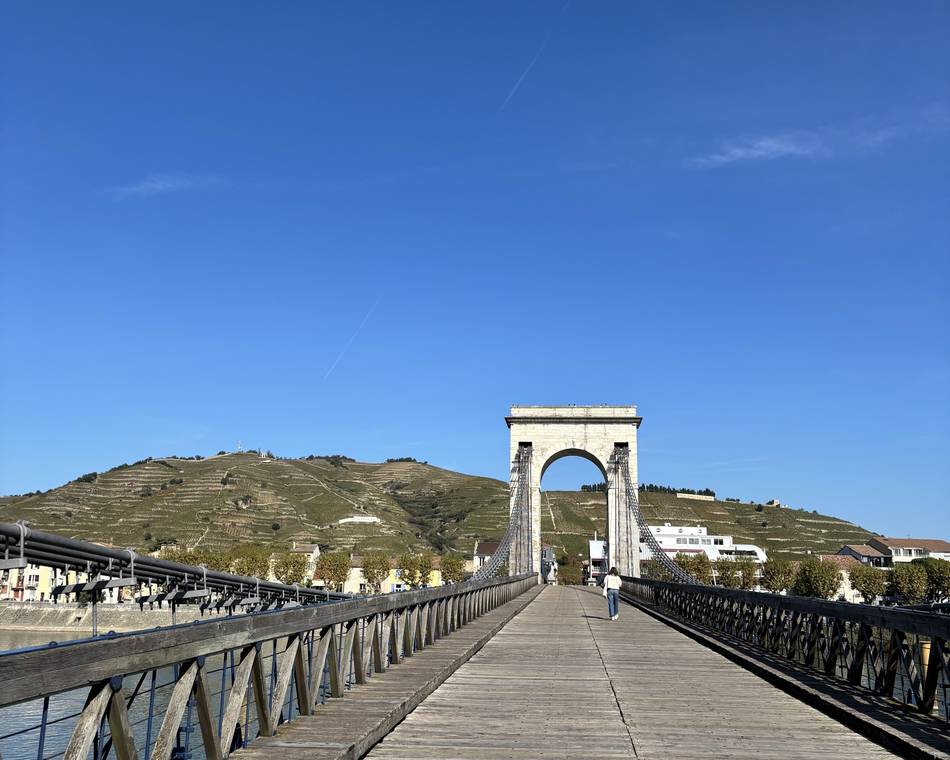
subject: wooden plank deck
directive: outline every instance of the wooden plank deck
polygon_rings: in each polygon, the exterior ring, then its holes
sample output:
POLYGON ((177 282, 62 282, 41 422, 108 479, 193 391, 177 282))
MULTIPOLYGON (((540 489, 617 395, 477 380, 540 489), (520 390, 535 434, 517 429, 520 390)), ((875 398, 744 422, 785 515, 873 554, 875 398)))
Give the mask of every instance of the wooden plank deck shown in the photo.
POLYGON ((630 606, 622 605, 619 622, 607 621, 605 600, 591 591, 568 587, 549 587, 416 709, 367 756, 376 760, 431 758, 454 760, 509 758, 750 758, 834 758, 841 760, 895 756, 684 635, 630 606))
POLYGON ((302 717, 279 727, 275 736, 257 739, 249 746, 234 755, 245 760, 337 760, 361 757, 453 672, 491 639, 499 629, 528 605, 541 588, 535 587, 496 609, 488 612, 394 666, 346 692, 342 698, 329 699, 317 708, 314 715, 302 717))

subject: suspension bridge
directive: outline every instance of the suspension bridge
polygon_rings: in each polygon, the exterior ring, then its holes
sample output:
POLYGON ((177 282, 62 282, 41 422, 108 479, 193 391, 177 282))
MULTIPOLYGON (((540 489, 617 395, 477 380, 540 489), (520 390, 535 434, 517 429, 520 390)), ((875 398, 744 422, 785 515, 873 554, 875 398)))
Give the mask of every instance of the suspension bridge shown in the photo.
POLYGON ((195 604, 208 613, 201 622, 0 653, 0 754, 3 758, 157 760, 281 757, 285 760, 336 758, 604 758, 757 757, 805 758, 950 757, 950 616, 930 611, 866 606, 704 586, 682 571, 652 542, 637 503, 636 433, 641 421, 634 407, 514 407, 507 420, 511 436, 511 501, 509 524, 496 554, 468 581, 436 588, 355 598, 190 567, 0 523, 4 568, 41 562, 59 569, 85 567, 93 580, 61 587, 60 594, 96 593, 112 584, 142 588, 139 604, 195 604), (551 462, 568 455, 584 456, 600 468, 607 484, 609 563, 621 569, 623 603, 618 621, 610 621, 597 590, 540 583, 540 481, 551 462), (673 580, 640 578, 640 537, 673 580))

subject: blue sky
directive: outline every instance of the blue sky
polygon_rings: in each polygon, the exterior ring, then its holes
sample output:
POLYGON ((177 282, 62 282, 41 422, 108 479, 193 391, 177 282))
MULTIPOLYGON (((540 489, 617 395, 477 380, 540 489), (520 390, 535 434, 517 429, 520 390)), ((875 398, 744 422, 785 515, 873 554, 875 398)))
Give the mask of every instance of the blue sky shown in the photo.
MULTIPOLYGON (((948 3, 568 3, 354 3, 9 5, 0 28, 0 252, 0 494, 55 486, 84 472, 151 455, 210 453, 242 444, 288 455, 341 452, 367 461, 409 455, 461 471, 506 477, 506 413, 511 403, 637 403, 641 413, 641 479, 818 509, 888 534, 950 535, 950 60, 948 3)), ((586 461, 563 460, 546 477, 544 487, 574 487, 597 476, 586 461)))

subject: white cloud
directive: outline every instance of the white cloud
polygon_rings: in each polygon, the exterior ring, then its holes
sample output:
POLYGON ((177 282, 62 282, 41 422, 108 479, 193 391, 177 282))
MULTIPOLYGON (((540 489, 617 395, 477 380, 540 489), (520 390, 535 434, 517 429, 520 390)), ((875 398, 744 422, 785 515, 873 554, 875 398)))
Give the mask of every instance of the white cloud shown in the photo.
POLYGON ((823 158, 864 150, 876 150, 896 141, 938 134, 950 130, 950 105, 944 102, 936 102, 921 108, 903 110, 886 117, 870 117, 808 131, 791 131, 732 139, 722 143, 718 150, 703 156, 694 157, 685 161, 688 166, 703 168, 717 168, 744 162, 759 162, 787 158, 823 158))
POLYGON ((719 150, 708 155, 691 159, 688 163, 693 166, 704 168, 716 168, 740 162, 772 160, 789 157, 809 157, 830 155, 831 150, 822 138, 814 133, 800 132, 742 138, 724 143, 719 150))
POLYGON ((177 174, 153 174, 130 184, 111 188, 109 192, 115 199, 120 200, 138 197, 150 197, 156 195, 184 190, 209 187, 220 183, 219 178, 209 175, 177 174))

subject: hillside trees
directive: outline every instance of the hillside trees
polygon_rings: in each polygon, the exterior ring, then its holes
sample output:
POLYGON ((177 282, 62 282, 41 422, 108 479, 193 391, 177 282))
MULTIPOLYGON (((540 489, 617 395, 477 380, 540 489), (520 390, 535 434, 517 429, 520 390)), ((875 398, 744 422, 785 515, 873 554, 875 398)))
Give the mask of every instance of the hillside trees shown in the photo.
POLYGON ((850 581, 853 588, 861 594, 865 603, 873 603, 875 599, 885 593, 887 584, 887 577, 885 572, 869 565, 860 564, 852 567, 849 572, 850 581))
POLYGON ((638 490, 647 492, 675 494, 676 492, 682 493, 715 497, 716 493, 712 489, 706 488, 698 490, 687 488, 674 488, 650 483, 648 484, 640 483, 638 490))
POLYGON ((381 551, 372 551, 365 554, 363 558, 363 573, 369 587, 377 593, 381 591, 382 585, 388 577, 390 572, 390 559, 388 553, 381 551))
POLYGON ((763 572, 762 585, 769 591, 775 593, 780 593, 789 589, 793 586, 796 573, 794 565, 788 560, 777 558, 770 558, 763 564, 763 572))
POLYGON ((821 599, 830 599, 836 595, 840 584, 840 568, 836 563, 820 559, 812 554, 799 564, 792 590, 795 595, 813 597, 821 599))

